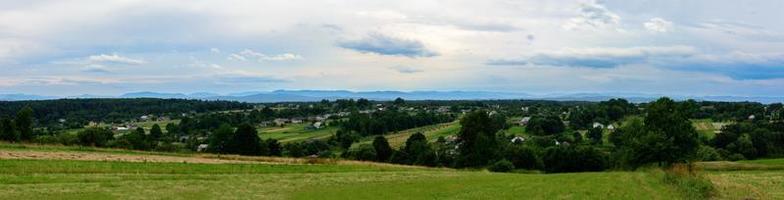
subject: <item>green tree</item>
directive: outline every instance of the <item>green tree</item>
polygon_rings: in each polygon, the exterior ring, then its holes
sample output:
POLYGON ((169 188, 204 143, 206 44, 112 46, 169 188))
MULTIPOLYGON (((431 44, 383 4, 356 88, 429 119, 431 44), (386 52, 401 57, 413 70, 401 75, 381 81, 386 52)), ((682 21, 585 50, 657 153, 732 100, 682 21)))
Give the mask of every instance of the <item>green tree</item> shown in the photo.
POLYGON ((144 129, 140 127, 134 131, 123 136, 122 139, 125 139, 130 144, 132 149, 141 150, 148 150, 149 148, 149 141, 145 138, 147 138, 147 136, 144 129))
POLYGON ((154 124, 151 129, 149 133, 149 138, 151 141, 156 142, 160 140, 163 136, 163 133, 160 126, 158 124, 154 124))
POLYGON ((436 158, 435 153, 428 143, 426 137, 421 133, 415 133, 407 139, 405 145, 402 149, 402 151, 408 159, 408 164, 423 165, 433 166, 436 165, 436 158))
POLYGON ((603 133, 603 129, 599 127, 595 127, 588 130, 587 136, 591 141, 594 144, 600 144, 602 143, 603 133))
POLYGON ((622 165, 628 165, 633 168, 647 164, 655 163, 659 165, 668 165, 678 162, 687 162, 693 158, 699 145, 698 140, 698 134, 694 128, 686 115, 674 101, 668 98, 662 98, 650 104, 647 108, 647 114, 642 121, 633 120, 618 131, 616 131, 610 139, 617 146, 616 153, 623 154, 622 165))
POLYGON ((113 133, 109 130, 105 128, 97 127, 89 127, 77 133, 77 137, 80 145, 85 146, 91 146, 102 147, 106 146, 109 141, 113 139, 113 133))
POLYGON ((520 169, 535 169, 540 168, 541 162, 536 153, 534 149, 527 147, 523 145, 516 144, 512 144, 507 147, 504 153, 505 159, 509 161, 513 164, 515 168, 520 169))
POLYGON ((377 157, 376 161, 379 161, 384 162, 388 161, 394 150, 391 148, 386 138, 382 136, 376 136, 374 139, 372 144, 375 151, 377 157))
POLYGON ((536 135, 551 135, 560 133, 565 130, 565 126, 562 121, 558 116, 535 116, 531 118, 526 126, 526 131, 536 135))
POLYGON ((28 106, 25 107, 18 112, 14 121, 16 125, 16 129, 18 130, 19 138, 24 141, 30 141, 33 137, 33 109, 28 106))
POLYGON ((0 120, 0 139, 7 141, 14 142, 19 141, 19 136, 13 120, 7 118, 3 118, 1 119, 0 120))
POLYGON ((248 124, 241 124, 237 129, 228 144, 227 152, 243 155, 262 155, 266 150, 262 147, 261 142, 256 129, 252 125, 248 124))
POLYGON ((234 128, 229 125, 224 123, 219 128, 212 132, 208 137, 208 147, 207 151, 217 153, 228 153, 227 146, 231 139, 234 132, 234 128))
POLYGON ((350 157, 357 160, 369 161, 376 160, 377 158, 377 154, 373 146, 369 144, 362 144, 357 147, 358 148, 353 148, 348 151, 347 154, 350 157))
POLYGON ((273 156, 281 156, 282 154, 282 149, 281 145, 278 140, 269 138, 265 141, 268 151, 268 155, 273 156))
POLYGON ((395 105, 399 105, 397 106, 404 105, 406 103, 404 99, 399 97, 395 99, 393 103, 395 105))
POLYGON ((495 160, 498 156, 498 145, 496 137, 496 133, 505 125, 500 123, 496 120, 491 119, 487 112, 483 111, 475 111, 465 115, 460 121, 461 127, 458 137, 459 149, 458 147, 459 156, 457 159, 457 165, 460 167, 475 167, 487 165, 491 160, 495 160))

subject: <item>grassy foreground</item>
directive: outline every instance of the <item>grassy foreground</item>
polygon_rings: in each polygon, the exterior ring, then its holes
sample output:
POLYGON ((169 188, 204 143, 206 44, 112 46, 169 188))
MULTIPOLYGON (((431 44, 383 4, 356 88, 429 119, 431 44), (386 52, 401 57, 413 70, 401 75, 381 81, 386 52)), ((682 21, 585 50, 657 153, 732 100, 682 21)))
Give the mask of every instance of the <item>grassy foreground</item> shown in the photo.
POLYGON ((127 162, 50 160, 0 160, 0 199, 195 199, 385 199, 609 199, 678 199, 677 193, 647 172, 616 172, 543 175, 537 174, 506 174, 438 169, 364 165, 336 165, 332 164, 310 165, 240 164, 131 163, 127 162))

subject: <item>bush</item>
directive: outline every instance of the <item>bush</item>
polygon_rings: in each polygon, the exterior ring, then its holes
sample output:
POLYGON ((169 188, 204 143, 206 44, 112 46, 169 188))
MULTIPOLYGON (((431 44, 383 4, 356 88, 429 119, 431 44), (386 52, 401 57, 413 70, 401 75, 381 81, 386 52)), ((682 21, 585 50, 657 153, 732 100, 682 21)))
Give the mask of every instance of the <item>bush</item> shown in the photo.
POLYGON ((727 160, 732 161, 744 160, 747 158, 744 155, 737 153, 733 154, 732 154, 727 157, 727 160))
POLYGON ((83 146, 91 146, 102 147, 106 146, 109 140, 113 139, 113 133, 109 130, 105 128, 95 127, 91 127, 81 131, 77 134, 79 144, 83 146))
POLYGON ((702 146, 698 149, 697 154, 697 159, 701 161, 713 161, 722 160, 722 159, 721 155, 717 152, 717 150, 712 147, 708 146, 702 146))
POLYGON ((591 146, 568 146, 563 145, 559 146, 547 148, 542 159, 544 164, 544 168, 546 172, 572 172, 595 171, 602 171, 607 168, 608 156, 603 152, 591 146))
POLYGON ((505 159, 501 159, 503 160, 500 160, 491 165, 488 169, 491 171, 496 172, 508 172, 514 169, 515 167, 511 162, 505 159))
POLYGON ((514 165, 516 169, 536 169, 541 168, 541 162, 537 154, 532 148, 521 145, 514 145, 514 144, 507 147, 506 151, 504 153, 504 157, 514 165))
POLYGON ((377 154, 374 147, 372 145, 368 144, 363 144, 361 145, 360 145, 356 148, 349 149, 349 150, 350 151, 346 152, 348 158, 355 159, 355 160, 372 161, 377 159, 377 154))

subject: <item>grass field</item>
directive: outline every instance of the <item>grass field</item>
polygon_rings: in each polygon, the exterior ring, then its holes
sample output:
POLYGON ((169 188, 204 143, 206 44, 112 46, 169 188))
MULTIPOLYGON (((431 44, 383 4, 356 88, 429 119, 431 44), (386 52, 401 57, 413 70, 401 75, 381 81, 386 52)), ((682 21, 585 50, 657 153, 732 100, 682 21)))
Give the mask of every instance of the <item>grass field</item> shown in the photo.
MULTIPOLYGON (((323 164, 303 164, 308 162, 285 162, 269 163, 275 159, 260 162, 221 164, 169 162, 134 162, 95 160, 69 160, 65 158, 38 157, 31 159, 11 159, 0 157, 0 199, 681 199, 676 190, 650 172, 618 172, 551 174, 511 174, 404 166, 351 161, 318 162, 323 164)), ((65 147, 31 146, 5 144, 0 146, 0 153, 19 153, 72 152, 91 154, 136 155, 134 151, 95 149, 88 151, 65 147)), ((182 157, 194 156, 204 159, 240 159, 236 158, 220 158, 198 154, 178 154, 182 157)), ((247 161, 264 160, 265 158, 243 157, 247 161)))
MULTIPOLYGON (((456 135, 460 129, 460 125, 457 121, 453 122, 432 125, 414 128, 401 131, 394 133, 389 133, 384 136, 388 141, 393 148, 397 148, 401 147, 410 136, 418 132, 422 133, 431 142, 435 141, 440 137, 446 137, 452 135, 456 135)), ((372 143, 374 137, 367 137, 358 142, 353 144, 352 147, 355 147, 362 144, 368 144, 372 143)))
MULTIPOLYGON (((484 171, 473 171, 405 166, 357 161, 320 160, 262 157, 220 156, 208 154, 189 154, 161 153, 95 148, 0 143, 0 199, 685 199, 677 188, 662 181, 660 174, 649 171, 546 174, 491 173, 484 171), (109 156, 144 158, 144 160, 126 161, 108 160, 109 156), (9 154, 29 154, 33 157, 8 157, 9 154), (79 160, 74 159, 73 155, 90 155, 79 160), (196 162, 210 159, 223 162, 196 162)), ((716 162, 700 163, 701 173, 714 184, 716 191, 712 199, 784 199, 784 158, 736 162, 716 162)))
POLYGON ((616 172, 543 175, 533 174, 506 174, 434 169, 398 168, 393 166, 335 165, 196 164, 168 163, 145 163, 85 161, 32 160, 0 160, 0 199, 217 199, 489 199, 676 199, 680 198, 673 189, 661 183, 648 172, 616 172))
POLYGON ((325 139, 334 134, 338 127, 327 127, 319 129, 314 130, 310 130, 306 128, 309 124, 302 123, 300 124, 290 124, 283 127, 271 127, 259 129, 259 136, 263 139, 276 139, 282 143, 302 141, 310 139, 325 139))
POLYGON ((755 160, 735 162, 715 162, 703 163, 704 173, 707 178, 713 183, 717 190, 716 199, 784 199, 784 159, 763 159, 759 160, 755 160))
POLYGON ((696 120, 691 120, 693 125, 697 131, 703 135, 708 138, 713 138, 715 135, 716 131, 720 131, 722 127, 728 124, 727 122, 714 122, 713 120, 709 119, 694 119, 696 120))

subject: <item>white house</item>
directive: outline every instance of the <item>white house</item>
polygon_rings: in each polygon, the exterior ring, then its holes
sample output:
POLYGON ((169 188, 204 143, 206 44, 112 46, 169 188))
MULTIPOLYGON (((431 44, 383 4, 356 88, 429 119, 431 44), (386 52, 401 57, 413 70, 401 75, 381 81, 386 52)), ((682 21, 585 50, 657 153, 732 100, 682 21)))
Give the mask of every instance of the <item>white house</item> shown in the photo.
POLYGON ((522 126, 523 126, 527 125, 531 118, 532 117, 524 117, 519 121, 519 125, 522 126))
POLYGON ((312 126, 314 129, 318 129, 322 128, 322 122, 314 122, 312 125, 312 126))
POLYGON ((611 124, 607 126, 607 129, 612 131, 613 130, 615 129, 615 126, 611 124))
POLYGON ((596 122, 594 122, 592 126, 592 128, 604 128, 605 126, 603 124, 596 122))
POLYGON ((520 136, 516 136, 510 140, 512 141, 510 142, 515 143, 519 143, 517 144, 524 142, 525 140, 526 139, 520 136))
POLYGON ((208 144, 201 144, 197 146, 197 152, 205 152, 209 146, 208 144))

